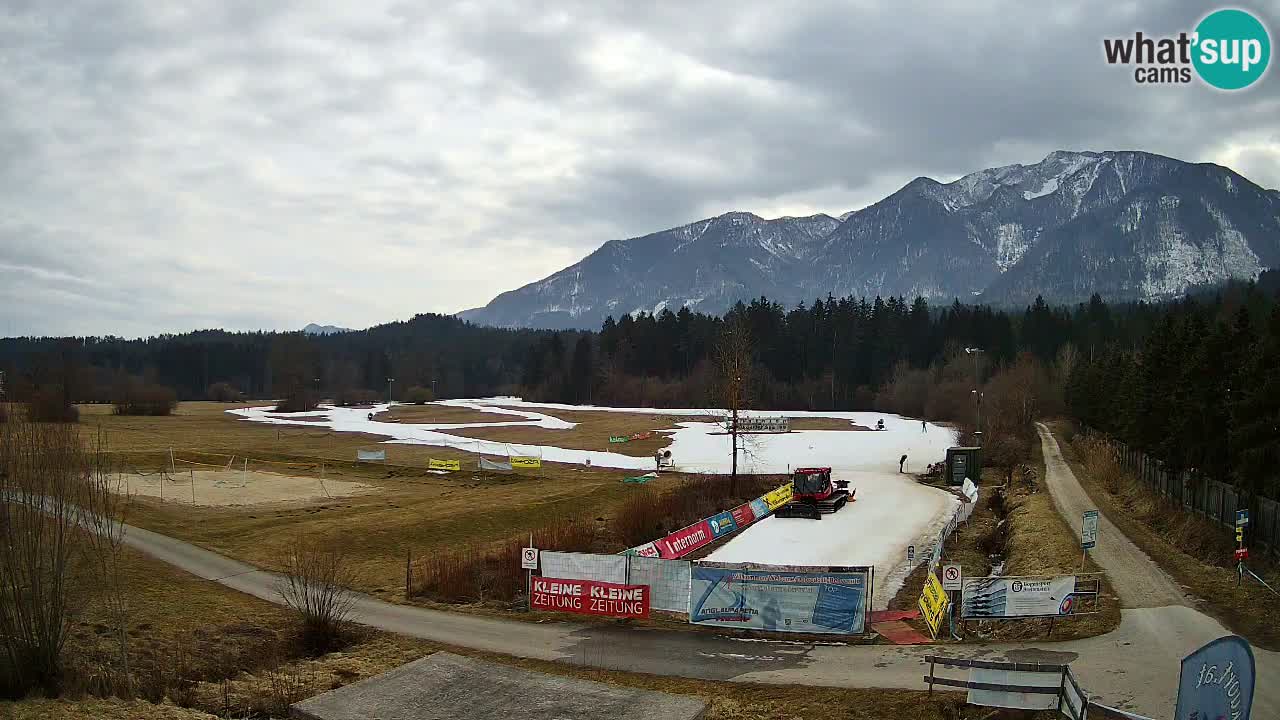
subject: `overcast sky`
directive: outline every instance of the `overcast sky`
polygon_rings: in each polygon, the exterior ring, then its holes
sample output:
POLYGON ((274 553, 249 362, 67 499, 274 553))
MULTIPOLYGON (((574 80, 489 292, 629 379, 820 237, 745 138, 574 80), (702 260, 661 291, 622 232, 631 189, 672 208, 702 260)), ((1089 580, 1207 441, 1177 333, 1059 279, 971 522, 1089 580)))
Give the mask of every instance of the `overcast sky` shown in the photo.
MULTIPOLYGON (((845 212, 875 202, 920 174, 946 181, 986 166, 1035 162, 1054 149, 1137 149, 1230 166, 1266 187, 1280 187, 1280 81, 1275 70, 1247 92, 1223 93, 1192 85, 1137 87, 1129 70, 1104 65, 1101 38, 1191 29, 1207 7, 1196 2, 824 2, 612 2, 352 2, 212 0, 206 3, 0 0, 0 334, 148 334, 208 327, 296 329, 311 321, 360 328, 425 312, 457 312, 571 264, 609 239, 639 235, 736 209, 768 216, 845 212)), ((1262 15, 1275 40, 1280 13, 1276 3, 1242 3, 1262 15)))

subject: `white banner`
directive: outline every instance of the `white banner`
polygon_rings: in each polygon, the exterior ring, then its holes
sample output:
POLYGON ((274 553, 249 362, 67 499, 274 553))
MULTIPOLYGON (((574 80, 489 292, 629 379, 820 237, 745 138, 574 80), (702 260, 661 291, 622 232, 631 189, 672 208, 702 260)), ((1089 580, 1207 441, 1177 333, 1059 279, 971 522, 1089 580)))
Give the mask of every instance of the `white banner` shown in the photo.
POLYGON ((1073 607, 1073 595, 1076 583, 1076 576, 1052 577, 996 577, 965 579, 963 583, 961 608, 963 619, 1000 618, 1051 617, 1071 614, 1073 607))
MULTIPOLYGON (((1015 709, 1048 710, 1058 710, 1059 700, 1059 693, 1030 693, 993 690, 969 689, 967 703, 975 705, 1015 709)), ((1062 683, 1062 672, 1013 671, 997 669, 971 668, 969 681, 982 683, 1031 687, 1043 687, 1057 691, 1062 683)))
POLYGON ((513 469, 511 463, 507 462, 498 462, 490 461, 482 457, 479 461, 479 466, 481 470, 508 471, 513 469))
POLYGON ((386 450, 381 450, 371 451, 357 449, 357 462, 370 461, 386 461, 386 450))
POLYGON ((570 580, 589 580, 619 584, 627 584, 627 557, 622 555, 607 555, 580 553, 569 553, 545 551, 540 553, 541 573, 543 577, 570 580))
POLYGON ((649 586, 650 590, 649 600, 651 609, 683 613, 688 611, 690 587, 691 563, 679 560, 668 560, 639 556, 631 556, 628 584, 649 586))

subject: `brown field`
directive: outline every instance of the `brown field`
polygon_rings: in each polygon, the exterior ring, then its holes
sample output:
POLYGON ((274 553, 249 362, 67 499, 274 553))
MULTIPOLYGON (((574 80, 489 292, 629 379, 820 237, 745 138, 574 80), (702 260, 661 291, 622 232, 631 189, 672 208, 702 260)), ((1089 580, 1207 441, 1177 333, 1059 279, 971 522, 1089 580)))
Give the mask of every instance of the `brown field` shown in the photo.
POLYGON ((452 424, 505 422, 526 420, 522 416, 502 413, 484 412, 468 408, 431 404, 422 405, 398 405, 389 410, 376 414, 374 420, 388 422, 392 421, 407 423, 445 423, 452 424))
POLYGON ((457 435, 500 442, 551 445, 571 449, 608 451, 636 457, 652 457, 654 452, 670 444, 670 438, 658 431, 674 429, 678 422, 704 422, 715 421, 711 416, 696 416, 682 417, 598 411, 581 411, 549 410, 544 413, 578 425, 568 430, 555 430, 538 427, 518 427, 472 428, 448 432, 457 435), (647 439, 614 444, 608 442, 610 436, 623 435, 629 436, 639 432, 653 432, 653 436, 647 439))
POLYGON ((871 428, 853 423, 852 421, 835 418, 803 417, 790 419, 790 429, 795 430, 825 430, 848 431, 871 431, 871 428))
POLYGON ((272 504, 306 504, 376 492, 375 488, 367 484, 322 478, 318 473, 311 476, 291 475, 254 470, 244 471, 238 468, 216 470, 191 468, 174 473, 126 474, 119 477, 123 484, 119 491, 132 495, 181 504, 204 506, 242 506, 272 504))

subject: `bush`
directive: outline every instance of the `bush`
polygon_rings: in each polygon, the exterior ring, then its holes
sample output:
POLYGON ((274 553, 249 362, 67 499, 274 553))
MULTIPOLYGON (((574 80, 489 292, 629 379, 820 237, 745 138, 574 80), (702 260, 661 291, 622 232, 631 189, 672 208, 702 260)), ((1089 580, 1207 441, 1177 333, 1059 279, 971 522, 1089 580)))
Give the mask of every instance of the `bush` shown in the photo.
POLYGON ((219 402, 237 402, 243 399, 243 394, 229 382, 218 382, 209 386, 206 391, 207 400, 219 402))
POLYGON ((381 396, 377 391, 365 389, 346 388, 338 391, 335 395, 334 402, 336 405, 345 407, 361 405, 368 405, 375 404, 381 401, 381 396))
POLYGON ((117 380, 113 392, 113 414, 135 416, 166 416, 171 415, 177 403, 175 391, 159 384, 147 382, 136 377, 126 376, 117 380))
POLYGON ((786 482, 786 478, 765 476, 739 476, 736 490, 729 476, 714 476, 687 481, 665 493, 646 488, 635 494, 620 506, 612 527, 619 539, 630 548, 655 539, 700 520, 754 499, 786 482))
POLYGON ((403 402, 421 405, 434 400, 434 395, 430 389, 420 386, 413 386, 406 391, 403 398, 403 402))
POLYGON ((350 588, 356 583, 351 565, 344 551, 336 544, 325 543, 299 535, 285 553, 279 589, 287 605, 296 612, 302 624, 302 637, 307 648, 316 653, 324 653, 339 648, 345 641, 350 622, 350 614, 357 595, 350 588))
POLYGON ((308 412, 315 409, 318 405, 318 400, 315 394, 305 389, 298 389, 287 394, 284 399, 280 400, 275 407, 273 411, 282 413, 291 412, 308 412))
POLYGON ((27 417, 34 422, 73 423, 79 420, 79 411, 70 402, 61 386, 49 385, 33 391, 30 396, 27 407, 27 417))

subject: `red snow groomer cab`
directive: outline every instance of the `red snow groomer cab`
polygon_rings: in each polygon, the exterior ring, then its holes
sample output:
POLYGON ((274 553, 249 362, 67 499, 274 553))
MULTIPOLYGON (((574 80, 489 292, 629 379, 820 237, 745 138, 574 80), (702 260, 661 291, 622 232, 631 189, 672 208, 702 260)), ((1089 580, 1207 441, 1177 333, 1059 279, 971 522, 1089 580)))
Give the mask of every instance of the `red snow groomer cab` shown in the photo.
POLYGON ((856 488, 851 491, 848 487, 848 481, 831 481, 831 467, 823 468, 804 468, 796 469, 793 474, 793 500, 775 512, 776 516, 782 518, 794 518, 821 519, 822 514, 838 512, 848 501, 855 499, 856 488))

